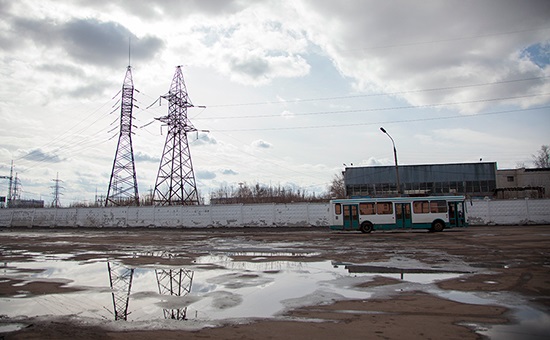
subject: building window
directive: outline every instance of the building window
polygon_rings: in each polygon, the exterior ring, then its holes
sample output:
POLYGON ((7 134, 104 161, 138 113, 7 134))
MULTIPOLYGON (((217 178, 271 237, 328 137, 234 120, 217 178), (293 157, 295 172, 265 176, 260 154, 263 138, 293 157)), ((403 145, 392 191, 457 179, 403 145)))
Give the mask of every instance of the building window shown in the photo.
POLYGON ((507 182, 514 182, 514 176, 507 176, 507 182))

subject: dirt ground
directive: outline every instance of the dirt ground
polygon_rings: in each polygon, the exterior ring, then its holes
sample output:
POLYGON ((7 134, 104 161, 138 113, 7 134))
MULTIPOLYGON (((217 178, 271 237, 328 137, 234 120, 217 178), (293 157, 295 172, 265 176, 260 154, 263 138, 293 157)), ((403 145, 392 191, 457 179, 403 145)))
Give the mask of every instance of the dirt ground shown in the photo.
MULTIPOLYGON (((0 262, 15 261, 32 261, 33 253, 56 254, 81 254, 71 260, 86 260, 88 252, 105 252, 127 263, 158 263, 159 258, 126 258, 133 249, 155 249, 178 252, 178 259, 166 259, 172 264, 177 261, 184 265, 192 262, 199 254, 228 251, 226 240, 232 240, 246 248, 253 244, 265 246, 287 243, 293 248, 279 255, 275 254, 268 260, 313 261, 328 260, 357 264, 387 261, 396 255, 420 261, 436 268, 441 268, 458 259, 481 271, 436 283, 442 290, 469 292, 502 292, 521 296, 538 310, 550 315, 550 226, 483 226, 437 233, 419 232, 374 232, 370 234, 333 232, 325 228, 282 228, 182 229, 4 229, 0 231, 0 262), (288 256, 288 251, 307 254, 308 256, 288 256)), ((260 319, 248 322, 198 330, 138 330, 116 331, 96 325, 73 324, 70 319, 59 318, 50 320, 40 318, 16 321, 25 323, 26 328, 0 334, 0 339, 61 339, 68 338, 91 339, 148 339, 152 338, 175 339, 286 339, 291 338, 340 339, 474 339, 483 337, 469 325, 491 325, 513 323, 509 309, 503 306, 461 303, 430 294, 424 291, 403 291, 386 298, 337 301, 333 303, 296 308, 288 311, 285 319, 260 319)), ((57 283, 40 281, 25 284, 25 290, 34 294, 55 294, 73 289, 57 283)), ((3 276, 0 271, 0 298, 14 297, 22 282, 3 276)), ((400 280, 379 276, 364 286, 365 289, 396 284, 400 280)), ((0 316, 0 323, 10 323, 9 318, 0 316)), ((237 260, 244 261, 253 260, 242 254, 237 260)))

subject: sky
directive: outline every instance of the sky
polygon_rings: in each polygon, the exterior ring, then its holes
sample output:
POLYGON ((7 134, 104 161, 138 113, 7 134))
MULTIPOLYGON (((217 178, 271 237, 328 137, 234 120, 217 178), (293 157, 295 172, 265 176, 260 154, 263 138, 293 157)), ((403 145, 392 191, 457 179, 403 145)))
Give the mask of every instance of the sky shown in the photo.
MULTIPOLYGON (((109 0, 21 1, 0 0, 0 176, 9 176, 11 161, 21 185, 21 198, 53 201, 54 178, 60 179, 62 207, 77 202, 89 202, 106 195, 118 138, 120 92, 127 66, 131 65, 135 90, 133 144, 140 195, 149 193, 154 187, 167 130, 157 119, 168 114, 167 102, 154 102, 168 91, 177 65, 181 66, 189 96, 194 106, 186 114, 198 131, 188 136, 198 190, 205 199, 219 187, 238 187, 239 183, 289 186, 321 195, 345 166, 393 165, 393 142, 379 129, 383 126, 395 142, 400 165, 494 161, 499 169, 533 166, 532 155, 550 142, 550 1, 540 0, 355 1, 309 0, 277 1, 211 0, 109 0)), ((0 178, 0 197, 8 194, 8 181, 0 178)))

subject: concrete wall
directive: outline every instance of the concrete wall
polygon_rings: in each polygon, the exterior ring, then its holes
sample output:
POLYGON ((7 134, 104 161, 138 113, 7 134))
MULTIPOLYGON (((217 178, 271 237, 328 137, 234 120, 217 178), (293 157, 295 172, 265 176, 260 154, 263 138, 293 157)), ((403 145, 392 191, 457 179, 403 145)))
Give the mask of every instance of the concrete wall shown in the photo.
MULTIPOLYGON (((244 226, 265 227, 278 227, 329 226, 329 203, 295 203, 293 204, 270 204, 191 206, 149 207, 86 208, 50 209, 0 209, 0 227, 184 227, 188 228, 219 227, 240 227, 244 226)), ((471 225, 494 225, 550 224, 550 199, 542 200, 475 200, 467 202, 468 220, 471 225)))
POLYGON ((328 203, 315 204, 301 203, 293 204, 269 204, 192 206, 130 207, 85 208, 53 209, 0 209, 0 227, 144 227, 239 227, 243 226, 270 227, 282 226, 289 227, 312 226, 328 226, 328 203))

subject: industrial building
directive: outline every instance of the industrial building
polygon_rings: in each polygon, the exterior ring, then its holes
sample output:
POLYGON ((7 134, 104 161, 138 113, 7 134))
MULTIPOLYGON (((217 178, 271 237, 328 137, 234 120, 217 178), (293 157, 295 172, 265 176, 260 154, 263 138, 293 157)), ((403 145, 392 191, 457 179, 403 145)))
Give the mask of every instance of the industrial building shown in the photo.
POLYGON ((497 170, 497 185, 496 198, 504 199, 523 198, 550 198, 550 168, 535 168, 531 169, 525 168, 520 168, 516 169, 497 170))
MULTIPOLYGON (((402 165, 398 166, 399 180, 402 194, 413 196, 459 194, 471 197, 493 197, 497 188, 497 167, 496 162, 479 162, 475 163, 443 164, 409 165, 402 165)), ((398 195, 397 179, 395 166, 370 166, 366 167, 346 167, 344 173, 344 181, 348 197, 360 196, 383 197, 398 195)))

